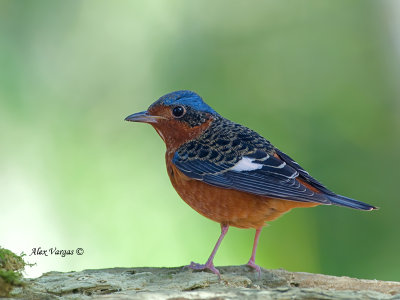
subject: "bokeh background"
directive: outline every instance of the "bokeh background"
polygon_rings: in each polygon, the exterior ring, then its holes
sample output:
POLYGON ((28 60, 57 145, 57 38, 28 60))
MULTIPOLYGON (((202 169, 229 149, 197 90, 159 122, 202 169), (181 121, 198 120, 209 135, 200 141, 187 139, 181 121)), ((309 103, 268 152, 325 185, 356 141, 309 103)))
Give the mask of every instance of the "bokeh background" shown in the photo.
MULTIPOLYGON (((52 270, 66 271, 90 268, 149 266, 178 266, 207 259, 220 233, 219 225, 202 217, 186 205, 173 190, 165 170, 164 145, 151 126, 124 122, 124 116, 144 109, 165 93, 180 89, 193 89, 222 115, 256 130, 294 158, 317 178, 336 192, 382 207, 376 212, 364 212, 338 207, 319 207, 292 211, 263 230, 256 260, 262 267, 400 281, 400 201, 399 197, 400 109, 399 61, 400 53, 400 2, 356 0, 264 1, 227 0, 217 1, 154 0, 146 1, 53 0, 23 1, 0 0, 0 246, 30 255, 32 248, 85 249, 83 256, 28 256, 28 261, 38 264, 27 270, 28 277, 52 270)), ((216 265, 245 264, 250 256, 254 231, 231 228, 215 259, 216 265)))

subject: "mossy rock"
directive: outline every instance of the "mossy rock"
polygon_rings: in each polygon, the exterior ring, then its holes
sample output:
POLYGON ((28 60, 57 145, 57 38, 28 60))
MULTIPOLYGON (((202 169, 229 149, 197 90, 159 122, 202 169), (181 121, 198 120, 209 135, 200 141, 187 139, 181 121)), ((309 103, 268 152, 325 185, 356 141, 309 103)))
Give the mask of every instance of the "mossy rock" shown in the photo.
POLYGON ((14 286, 23 286, 22 279, 22 272, 27 264, 26 263, 23 258, 24 254, 20 256, 16 255, 11 251, 0 247, 0 297, 7 297, 14 286))

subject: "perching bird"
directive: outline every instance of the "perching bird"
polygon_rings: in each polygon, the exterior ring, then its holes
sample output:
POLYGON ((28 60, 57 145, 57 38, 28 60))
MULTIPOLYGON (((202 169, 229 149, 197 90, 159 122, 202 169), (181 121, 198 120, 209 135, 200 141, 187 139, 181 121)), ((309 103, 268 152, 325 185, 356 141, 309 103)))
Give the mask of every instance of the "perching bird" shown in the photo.
POLYGON ((260 267, 255 264, 255 256, 260 232, 267 221, 271 221, 293 208, 300 207, 311 207, 322 204, 343 206, 363 210, 372 210, 376 207, 347 197, 335 194, 315 179, 296 162, 257 133, 246 127, 225 119, 204 102, 199 95, 191 91, 182 90, 166 94, 155 102, 145 111, 133 114, 125 118, 126 121, 148 123, 152 125, 166 144, 166 166, 172 185, 183 200, 197 212, 221 225, 221 234, 209 258, 205 264, 192 263, 187 267, 198 270, 208 269, 220 276, 219 271, 214 267, 213 260, 220 244, 230 226, 241 228, 256 228, 253 250, 248 265, 260 273, 260 267))

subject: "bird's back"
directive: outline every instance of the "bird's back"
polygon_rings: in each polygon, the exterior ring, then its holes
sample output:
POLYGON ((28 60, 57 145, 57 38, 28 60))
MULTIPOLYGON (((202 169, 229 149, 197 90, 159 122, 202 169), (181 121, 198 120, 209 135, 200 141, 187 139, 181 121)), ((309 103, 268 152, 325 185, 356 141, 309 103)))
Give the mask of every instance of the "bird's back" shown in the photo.
POLYGON ((237 163, 244 155, 248 155, 254 153, 258 150, 262 150, 269 154, 273 155, 274 151, 274 148, 271 143, 256 132, 246 127, 219 116, 214 119, 209 128, 196 138, 184 144, 177 150, 178 154, 182 157, 184 156, 190 159, 200 159, 209 161, 219 165, 226 163, 233 164, 237 163))

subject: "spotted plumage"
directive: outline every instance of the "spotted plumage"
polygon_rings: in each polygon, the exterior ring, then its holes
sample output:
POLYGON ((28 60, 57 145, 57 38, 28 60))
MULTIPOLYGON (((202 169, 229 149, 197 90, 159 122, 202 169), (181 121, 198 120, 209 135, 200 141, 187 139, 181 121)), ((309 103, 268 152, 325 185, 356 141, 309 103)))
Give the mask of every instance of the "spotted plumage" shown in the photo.
POLYGON ((174 154, 172 162, 186 175, 191 178, 204 181, 209 184, 223 188, 228 188, 263 196, 274 197, 295 201, 314 202, 324 204, 334 204, 369 210, 372 207, 352 199, 336 195, 311 176, 298 164, 288 156, 274 147, 270 142, 252 130, 246 127, 219 116, 215 116, 209 128, 196 138, 180 146, 174 154), (313 187, 319 189, 319 194, 297 180, 298 176, 313 187), (234 169, 238 164, 247 159, 248 168, 234 169))
POLYGON ((260 232, 266 221, 271 221, 295 207, 312 207, 320 204, 345 206, 362 210, 374 210, 374 206, 334 193, 315 179, 295 161, 253 130, 224 118, 207 105, 196 93, 189 91, 177 91, 163 96, 149 107, 147 111, 131 115, 125 119, 129 121, 149 123, 155 128, 167 146, 166 157, 167 170, 172 184, 183 200, 199 213, 221 224, 221 236, 208 261, 203 265, 193 263, 188 266, 193 269, 209 269, 219 275, 218 271, 213 264, 213 259, 219 245, 230 226, 257 229, 252 255, 247 264, 260 272, 260 267, 255 264, 255 254, 260 232))

